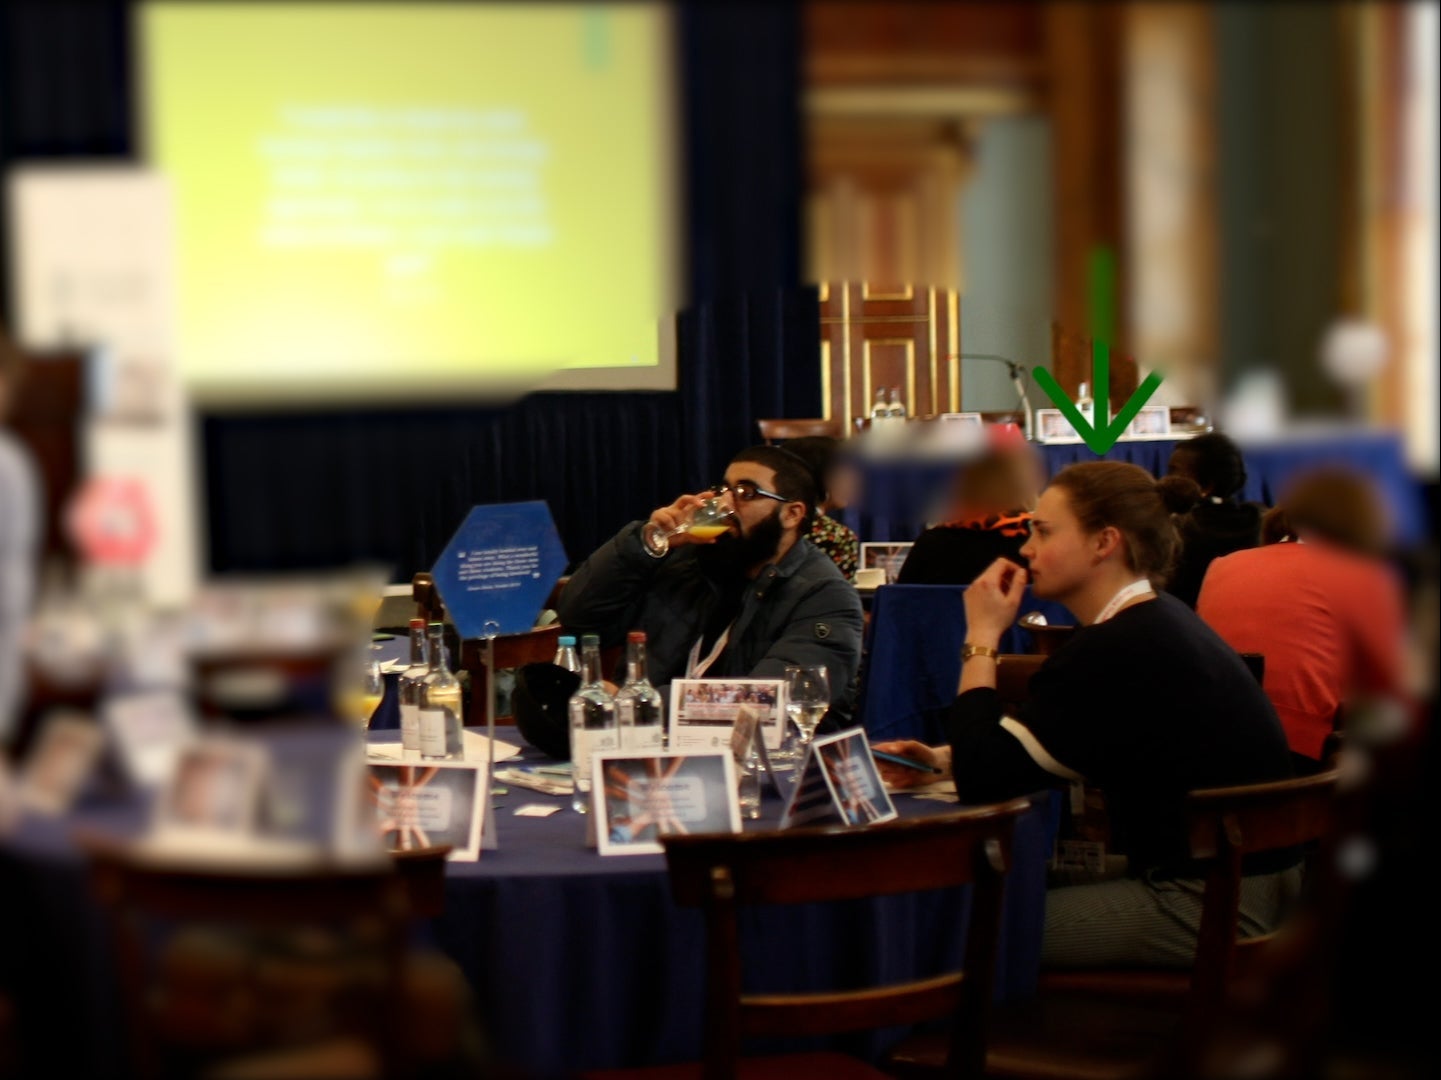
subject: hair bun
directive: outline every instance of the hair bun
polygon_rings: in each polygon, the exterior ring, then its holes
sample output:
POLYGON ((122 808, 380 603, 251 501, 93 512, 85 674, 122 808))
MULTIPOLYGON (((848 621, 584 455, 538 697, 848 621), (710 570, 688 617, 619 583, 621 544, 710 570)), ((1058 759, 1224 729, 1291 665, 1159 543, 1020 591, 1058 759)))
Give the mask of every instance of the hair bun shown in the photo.
POLYGON ((1186 514, 1204 499, 1204 494, 1199 485, 1188 477, 1173 474, 1156 481, 1156 491, 1171 514, 1186 514))

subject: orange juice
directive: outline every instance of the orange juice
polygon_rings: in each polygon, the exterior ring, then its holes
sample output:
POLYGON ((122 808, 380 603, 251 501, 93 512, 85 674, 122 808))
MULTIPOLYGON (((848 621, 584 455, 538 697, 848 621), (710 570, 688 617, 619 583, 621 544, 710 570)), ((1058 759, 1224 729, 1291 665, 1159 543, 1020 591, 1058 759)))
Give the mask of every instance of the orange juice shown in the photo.
POLYGON ((338 706, 343 716, 361 726, 365 726, 383 699, 383 693, 378 694, 361 691, 344 691, 339 694, 338 706))
POLYGON ((690 534, 701 539, 712 539, 720 536, 728 531, 729 527, 726 525, 703 525, 699 526, 694 526, 689 529, 690 534))

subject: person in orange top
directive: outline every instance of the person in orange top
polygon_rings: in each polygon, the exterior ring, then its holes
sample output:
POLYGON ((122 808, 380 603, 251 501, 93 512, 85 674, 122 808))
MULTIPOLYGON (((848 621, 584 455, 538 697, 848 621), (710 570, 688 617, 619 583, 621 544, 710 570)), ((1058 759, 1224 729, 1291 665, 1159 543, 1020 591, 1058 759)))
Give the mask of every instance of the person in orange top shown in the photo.
POLYGON ((1236 651, 1260 653, 1265 659, 1263 686, 1281 720, 1293 753, 1319 762, 1326 738, 1337 726, 1341 705, 1359 696, 1393 696, 1403 690, 1405 612, 1400 577, 1380 558, 1384 543, 1384 518, 1376 496, 1364 478, 1343 469, 1323 469, 1301 476, 1262 523, 1262 546, 1214 559, 1202 583, 1196 611, 1236 651))

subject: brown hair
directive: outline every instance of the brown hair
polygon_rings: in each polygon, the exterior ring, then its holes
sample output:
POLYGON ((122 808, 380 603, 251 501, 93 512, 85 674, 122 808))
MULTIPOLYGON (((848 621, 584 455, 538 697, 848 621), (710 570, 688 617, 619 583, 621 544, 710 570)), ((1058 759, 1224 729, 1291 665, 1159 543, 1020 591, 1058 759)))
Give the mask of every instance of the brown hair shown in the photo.
POLYGON ((1277 506, 1266 513, 1262 522, 1262 545, 1297 539, 1304 533, 1360 554, 1375 555, 1384 552, 1388 521, 1381 502, 1367 478, 1347 468, 1324 467, 1300 475, 1291 481, 1277 506))
POLYGON ((1181 542, 1171 514, 1183 512, 1195 503, 1192 494, 1199 492, 1194 483, 1173 477, 1159 482, 1141 467, 1121 462, 1096 461, 1067 466, 1050 483, 1066 492, 1071 509, 1086 532, 1095 533, 1108 526, 1116 528, 1124 538, 1127 567, 1146 576, 1158 587, 1164 584, 1171 570, 1181 542))
POLYGON ((999 451, 986 454, 963 468, 955 478, 955 503, 966 510, 1007 512, 1019 510, 1034 510, 1037 498, 1029 462, 1020 451, 999 451))

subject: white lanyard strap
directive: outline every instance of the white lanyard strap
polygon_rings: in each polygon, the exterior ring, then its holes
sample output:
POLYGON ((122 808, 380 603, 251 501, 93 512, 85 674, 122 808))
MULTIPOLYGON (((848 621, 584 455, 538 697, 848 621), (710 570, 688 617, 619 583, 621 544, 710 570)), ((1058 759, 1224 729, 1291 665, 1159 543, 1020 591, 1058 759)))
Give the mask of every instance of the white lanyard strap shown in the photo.
POLYGON ((701 678, 724 650, 728 642, 729 634, 735 622, 731 622, 725 629, 716 641, 708 655, 702 660, 697 659, 703 640, 703 635, 697 639, 690 651, 687 668, 687 678, 701 678))
POLYGON ((1124 587, 1115 594, 1094 621, 1093 625, 1103 623, 1116 614, 1126 603, 1138 597, 1155 594, 1149 579, 1141 578, 1124 587))

